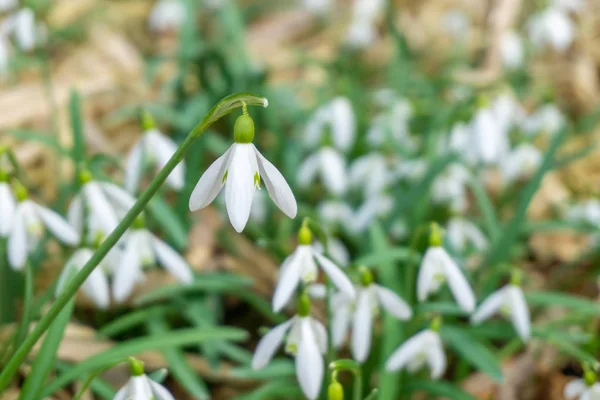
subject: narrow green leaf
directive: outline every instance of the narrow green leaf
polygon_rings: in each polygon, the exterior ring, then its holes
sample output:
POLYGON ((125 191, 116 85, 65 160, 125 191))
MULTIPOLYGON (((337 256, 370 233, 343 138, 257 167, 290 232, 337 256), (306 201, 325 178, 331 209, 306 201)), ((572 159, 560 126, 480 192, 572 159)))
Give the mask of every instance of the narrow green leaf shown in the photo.
POLYGON ((534 292, 532 293, 527 293, 525 297, 529 305, 538 306, 556 306, 563 307, 582 314, 600 316, 600 307, 597 302, 583 297, 575 296, 563 293, 553 292, 534 292))
POLYGON ((157 195, 151 199, 147 206, 147 210, 155 221, 160 225, 161 229, 170 240, 176 249, 181 250, 186 248, 188 239, 187 234, 187 230, 173 209, 164 199, 157 195))
POLYGON ((288 359, 274 359, 265 367, 259 370, 255 370, 249 366, 247 367, 233 368, 231 371, 231 375, 239 378, 268 380, 294 376, 295 374, 295 367, 293 362, 288 359))
POLYGON ((282 399, 303 399, 304 397, 302 392, 296 383, 291 380, 279 380, 267 383, 259 388, 248 394, 241 395, 234 398, 236 400, 259 400, 282 399))
POLYGON ((419 254, 409 248, 400 247, 398 248, 391 248, 362 256, 357 259, 352 263, 359 266, 363 265, 376 267, 380 264, 387 264, 395 262, 407 262, 405 261, 417 262, 420 258, 419 254))
POLYGON ((81 109, 81 102, 80 97, 77 91, 73 90, 70 95, 69 106, 69 111, 71 126, 73 137, 73 147, 71 153, 71 157, 74 163, 75 163, 76 171, 79 172, 79 168, 83 165, 86 155, 84 132, 81 109))
POLYGON ((533 332, 533 336, 543 339, 546 342, 551 344, 564 353, 580 361, 589 363, 593 365, 598 361, 595 356, 579 348, 578 346, 567 339, 564 334, 555 334, 552 330, 534 329, 533 332))
POLYGON ((469 180, 469 184, 474 195, 480 211, 482 215, 486 230, 491 240, 496 240, 500 227, 493 205, 485 189, 477 177, 471 176, 469 180))
POLYGON ((53 150, 60 155, 65 155, 69 154, 59 143, 55 136, 52 136, 48 133, 33 131, 31 130, 20 129, 16 130, 6 131, 7 135, 13 136, 19 140, 31 142, 36 142, 48 147, 53 150))
POLYGON ((115 336, 120 334, 135 327, 143 324, 150 318, 163 315, 171 309, 172 307, 160 305, 132 311, 120 317, 113 320, 98 330, 98 334, 102 336, 109 337, 115 336))
POLYGON ((404 386, 403 390, 406 394, 410 394, 414 392, 423 391, 435 396, 438 398, 446 398, 456 400, 474 400, 476 398, 465 392, 459 387, 449 382, 416 379, 412 379, 404 386))
POLYGON ((469 315, 455 303, 447 302, 428 302, 426 303, 421 303, 416 306, 415 311, 415 315, 421 315, 426 313, 430 313, 451 316, 464 316, 469 315))

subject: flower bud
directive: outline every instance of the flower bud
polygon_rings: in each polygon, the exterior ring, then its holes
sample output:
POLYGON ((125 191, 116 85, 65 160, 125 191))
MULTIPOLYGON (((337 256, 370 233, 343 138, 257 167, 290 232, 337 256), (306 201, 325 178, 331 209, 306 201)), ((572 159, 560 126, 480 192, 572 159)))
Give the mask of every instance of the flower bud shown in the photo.
POLYGON ((251 143, 254 138, 254 131, 255 133, 254 123, 251 117, 247 114, 243 114, 237 118, 234 127, 234 141, 237 143, 251 143))
POLYGON ((143 110, 140 117, 141 121, 140 121, 142 128, 144 131, 148 131, 156 128, 156 124, 154 119, 151 113, 146 110, 143 110))
POLYGON ((298 243, 301 245, 310 245, 312 242, 312 233, 309 227, 304 224, 303 224, 299 230, 298 233, 298 243))
POLYGON ((438 247, 442 246, 443 240, 443 236, 441 228, 438 224, 434 222, 431 225, 429 240, 429 243, 430 247, 438 247))
POLYGON ((370 269, 366 267, 361 267, 359 268, 360 274, 360 282, 362 286, 367 287, 371 285, 373 283, 374 279, 373 275, 370 269))
POLYGON ((91 181, 92 179, 92 175, 90 171, 86 169, 82 169, 79 173, 78 179, 81 184, 85 184, 91 181))
POLYGON ((310 300, 307 294, 306 293, 302 293, 298 300, 297 310, 297 314, 301 317, 305 317, 309 315, 310 313, 311 307, 310 300))
POLYGON ((144 375, 144 366, 143 362, 133 357, 130 357, 129 360, 130 368, 130 372, 132 376, 139 376, 144 375))
POLYGON ((26 200, 28 197, 28 192, 26 188, 18 181, 14 181, 13 184, 13 188, 15 195, 16 199, 20 202, 26 200))
POLYGON ((328 400, 343 400, 344 398, 343 386, 336 380, 333 380, 330 384, 328 388, 328 400))

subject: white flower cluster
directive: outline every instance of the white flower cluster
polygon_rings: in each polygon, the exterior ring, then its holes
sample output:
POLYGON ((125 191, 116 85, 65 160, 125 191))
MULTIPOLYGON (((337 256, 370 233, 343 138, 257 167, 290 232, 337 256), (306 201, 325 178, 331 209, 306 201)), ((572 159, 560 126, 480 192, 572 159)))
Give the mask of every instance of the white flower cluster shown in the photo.
POLYGON ((36 20, 36 16, 32 9, 25 7, 19 8, 18 0, 4 0, 0 2, 0 13, 10 13, 0 23, 0 73, 5 73, 8 68, 11 55, 13 51, 13 42, 22 52, 30 52, 45 41, 46 37, 46 26, 36 20))

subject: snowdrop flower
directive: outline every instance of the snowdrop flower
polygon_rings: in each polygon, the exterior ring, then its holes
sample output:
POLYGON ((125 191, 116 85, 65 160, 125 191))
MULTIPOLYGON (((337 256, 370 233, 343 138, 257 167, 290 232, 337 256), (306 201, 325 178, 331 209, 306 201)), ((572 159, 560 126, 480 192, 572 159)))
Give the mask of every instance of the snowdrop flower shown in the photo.
POLYGON ((430 238, 430 246, 427 250, 422 260, 417 279, 417 297, 420 302, 425 301, 431 294, 439 291, 443 283, 447 281, 450 289, 456 301, 463 310, 470 313, 475 309, 475 297, 469 284, 459 267, 442 246, 442 236, 439 226, 433 223, 430 238))
POLYGON ((337 224, 347 226, 348 221, 353 217, 353 210, 347 203, 337 200, 328 200, 320 203, 317 207, 317 212, 322 223, 327 226, 331 226, 337 224))
POLYGON ((305 129, 304 136, 305 145, 309 148, 315 148, 324 143, 331 143, 333 147, 343 152, 349 151, 354 143, 355 137, 355 118, 351 103, 347 98, 339 96, 319 108, 308 123, 305 129), (326 137, 326 133, 330 133, 330 137, 326 137))
POLYGON ((327 191, 337 196, 341 196, 346 192, 348 184, 348 178, 346 172, 346 162, 344 157, 334 149, 330 147, 325 147, 320 149, 305 159, 298 169, 297 182, 300 187, 306 188, 312 184, 319 175, 324 187, 327 191))
POLYGON ((519 35, 513 31, 506 31, 501 38, 500 55, 503 66, 507 69, 512 70, 517 69, 522 67, 524 63, 524 51, 522 41, 519 35))
POLYGON ((19 6, 18 0, 0 0, 0 12, 5 12, 15 8, 19 6))
POLYGON ((376 218, 385 216, 393 209, 394 201, 391 196, 383 195, 373 195, 364 202, 354 214, 354 217, 346 222, 345 227, 351 232, 357 234, 365 231, 376 218))
MULTIPOLYGON (((350 262, 350 254, 348 250, 344 244, 341 240, 335 237, 328 236, 327 240, 328 248, 328 254, 332 261, 343 267, 347 266, 350 262)), ((324 248, 320 242, 315 242, 312 246, 316 253, 324 253, 324 248)))
POLYGON ((0 76, 1 76, 7 73, 9 69, 10 46, 6 38, 0 33, 0 76))
POLYGON ((573 380, 566 385, 564 389, 564 397, 568 400, 578 399, 579 400, 596 400, 600 399, 600 382, 597 381, 597 375, 591 371, 587 371, 583 379, 579 379, 573 380))
POLYGON ((395 176, 399 179, 404 180, 415 181, 421 179, 425 174, 427 170, 428 166, 428 162, 424 159, 412 159, 408 160, 401 160, 397 165, 394 172, 395 176))
POLYGON ((323 356, 327 349, 327 334, 326 329, 321 323, 310 316, 310 302, 307 295, 302 295, 299 302, 297 314, 288 321, 274 327, 261 339, 256 348, 251 364, 253 369, 257 370, 266 366, 285 339, 285 351, 295 357, 296 373, 299 384, 305 396, 312 400, 317 399, 321 388, 324 373, 323 356))
POLYGON ((382 155, 378 153, 370 153, 355 160, 350 167, 349 172, 349 179, 350 185, 356 188, 364 188, 364 195, 367 196, 380 194, 391 181, 391 177, 386 158, 382 155))
POLYGON ((430 370, 430 375, 432 379, 440 379, 445 372, 447 363, 441 339, 438 332, 434 329, 426 329, 413 336, 406 341, 391 355, 386 364, 386 370, 391 371, 397 371, 403 369, 407 369, 410 373, 415 373, 427 364, 430 370))
POLYGON ((488 242, 486 238, 481 231, 476 225, 464 218, 458 217, 454 217, 448 222, 447 229, 447 237, 450 244, 453 248, 462 253, 470 246, 471 246, 478 251, 482 251, 487 248, 488 242))
POLYGON ((332 0, 303 0, 303 7, 307 10, 317 15, 325 15, 330 11, 331 7, 332 0))
MULTIPOLYGON (((142 137, 132 148, 127 158, 124 187, 131 193, 135 193, 143 170, 146 163, 153 164, 157 171, 163 168, 175 152, 178 146, 175 142, 161 132, 155 127, 154 122, 150 116, 147 114, 144 118, 145 131, 142 137)), ((184 163, 182 160, 175 168, 166 179, 165 183, 175 190, 181 190, 184 185, 184 163)))
POLYGON ((418 144, 414 137, 410 136, 409 122, 413 114, 413 109, 412 105, 407 99, 396 96, 394 93, 388 93, 384 90, 380 90, 376 95, 376 100, 383 103, 386 109, 375 117, 371 126, 367 134, 367 140, 373 146, 380 146, 390 140, 409 151, 413 151, 417 148, 418 144))
POLYGON ((565 124, 565 118, 559 108, 553 104, 546 104, 531 115, 525 118, 522 124, 522 128, 525 134, 529 136, 533 136, 540 133, 552 135, 558 132, 565 124))
MULTIPOLYGON (((80 288, 93 302, 98 308, 103 309, 108 308, 110 301, 110 293, 108 280, 106 272, 109 267, 105 266, 107 259, 105 258, 92 272, 80 288)), ((87 248, 80 248, 74 252, 72 256, 67 261, 58 281, 56 291, 57 295, 61 292, 75 273, 79 272, 94 254, 94 250, 87 248)))
POLYGON ((445 31, 449 34, 456 39, 462 40, 466 38, 469 32, 471 26, 471 22, 469 17, 464 11, 457 9, 453 9, 443 14, 441 23, 445 31))
POLYGON ((16 202, 9 184, 7 174, 0 169, 0 237, 6 237, 9 235, 16 206, 16 202))
POLYGON ((451 209, 456 212, 465 211, 467 204, 467 198, 466 185, 470 177, 469 171, 462 164, 453 163, 446 167, 442 173, 436 177, 432 185, 431 193, 432 199, 435 203, 439 203, 443 204, 448 203, 451 209))
POLYGON ((312 239, 312 234, 309 228, 303 224, 298 233, 298 245, 295 251, 288 257, 284 261, 280 270, 280 277, 273 296, 273 309, 277 312, 281 310, 288 302, 300 282, 309 283, 316 281, 319 266, 324 270, 336 288, 350 297, 355 297, 355 290, 349 278, 344 274, 342 270, 331 261, 322 255, 316 252, 311 245, 312 239))
POLYGON ((244 107, 244 114, 237 118, 234 128, 234 144, 206 170, 199 180, 191 195, 189 202, 189 207, 192 212, 205 207, 215 199, 223 186, 225 186, 225 194, 226 206, 230 221, 237 233, 243 231, 250 216, 251 208, 255 191, 260 188, 261 180, 263 180, 269 194, 277 206, 290 218, 295 218, 297 211, 297 203, 289 186, 282 175, 256 148, 252 142, 254 135, 254 123, 244 107))
POLYGON ((525 179, 531 176, 540 166, 543 157, 541 152, 535 146, 525 143, 520 145, 509 153, 501 163, 501 171, 504 178, 507 182, 514 182, 521 179, 525 179))
POLYGON ((184 3, 179 0, 158 0, 154 5, 151 11, 148 23, 151 30, 157 32, 163 32, 171 30, 177 30, 185 22, 187 11, 184 3))
POLYGON ((505 92, 495 97, 491 105, 491 109, 497 123, 500 127, 501 130, 507 133, 515 126, 523 122, 525 118, 525 112, 522 106, 515 97, 515 96, 510 93, 505 92))
POLYGON ((470 159, 472 145, 471 140, 471 133, 470 126, 462 122, 456 122, 451 129, 447 141, 440 142, 440 153, 443 154, 448 151, 463 156, 464 160, 470 164, 474 163, 476 161, 470 159))
POLYGON ((12 19, 12 24, 15 40, 20 49, 24 51, 29 51, 33 50, 40 40, 40 36, 41 32, 36 24, 35 15, 31 9, 27 8, 23 8, 10 18, 12 19))
POLYGON ((373 320, 379 313, 380 308, 384 308, 389 314, 400 320, 407 320, 411 318, 412 312, 409 306, 395 293, 391 290, 374 283, 372 273, 364 267, 361 271, 361 284, 357 289, 356 300, 350 299, 345 295, 341 293, 342 299, 346 302, 340 302, 340 297, 332 298, 334 313, 332 323, 333 342, 337 346, 341 345, 348 327, 352 323, 352 331, 351 350, 354 359, 361 363, 365 362, 370 352, 373 326, 373 320))
POLYGON ((120 389, 112 400, 175 400, 174 396, 163 386, 149 378, 148 376, 144 374, 143 364, 137 360, 134 359, 130 360, 131 368, 131 377, 125 386, 120 389))
POLYGON ((571 206, 567 213, 567 218, 572 221, 584 221, 592 225, 596 226, 600 226, 600 200, 594 199, 590 199, 581 203, 571 206))
POLYGON ((472 323, 477 324, 489 318, 493 315, 498 312, 511 319, 513 325, 522 340, 525 342, 529 340, 531 332, 531 325, 529 313, 523 292, 519 285, 512 283, 498 290, 485 299, 471 318, 472 323))
POLYGON ((42 206, 29 199, 26 189, 18 183, 15 192, 18 202, 16 205, 11 223, 8 239, 8 259, 14 270, 21 270, 26 264, 28 255, 33 251, 42 237, 44 232, 44 226, 60 241, 65 244, 73 246, 77 244, 79 240, 79 236, 75 230, 58 214, 50 209, 42 206))
POLYGON ((475 115, 471 123, 472 145, 476 153, 476 157, 481 163, 488 164, 495 164, 499 162, 504 155, 508 152, 509 146, 508 133, 498 122, 491 108, 485 107, 479 109, 475 115))
POLYGON ((562 52, 566 51, 570 46, 574 39, 575 33, 575 25, 564 11, 555 7, 550 7, 531 17, 528 23, 528 30, 530 39, 535 47, 542 48, 548 46, 552 47, 555 51, 562 52))
POLYGON ((166 243, 151 233, 150 231, 143 227, 143 221, 139 216, 133 229, 129 232, 124 241, 124 250, 120 264, 114 272, 113 291, 113 296, 117 302, 122 302, 130 296, 135 285, 143 280, 143 267, 154 265, 158 261, 173 275, 180 281, 187 284, 193 282, 193 274, 187 263, 181 255, 166 243))
POLYGON ((384 0, 354 0, 352 14, 352 18, 350 26, 346 35, 346 43, 353 47, 362 48, 369 46, 375 41, 376 35, 375 22, 376 19, 382 11, 384 4, 384 0))

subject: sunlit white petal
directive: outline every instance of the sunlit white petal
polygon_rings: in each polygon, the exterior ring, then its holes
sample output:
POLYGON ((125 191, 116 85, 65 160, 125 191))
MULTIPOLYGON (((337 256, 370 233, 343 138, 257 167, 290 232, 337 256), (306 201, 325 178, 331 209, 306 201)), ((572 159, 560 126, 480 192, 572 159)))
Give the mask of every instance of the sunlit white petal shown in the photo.
POLYGON ((283 176, 272 163, 271 163, 252 145, 256 154, 260 176, 266 187, 269 194, 277 206, 290 218, 295 218, 297 211, 297 204, 291 189, 283 176))
POLYGON ((225 183, 224 178, 230 159, 231 154, 235 151, 235 143, 220 157, 211 164, 211 165, 200 178, 193 191, 190 197, 189 204, 190 211, 195 211, 205 207, 215 199, 224 183, 225 183))
POLYGON ((383 308, 389 313, 399 319, 405 320, 412 318, 412 312, 410 308, 407 303, 403 300, 395 293, 391 290, 384 287, 378 285, 374 285, 375 292, 383 308))
POLYGON ((243 144, 237 143, 232 152, 225 188, 227 212, 232 225, 237 232, 242 232, 249 218, 255 188, 254 179, 254 173, 256 172, 253 168, 251 157, 255 159, 256 157, 253 151, 252 144, 243 144))
POLYGON ((193 274, 185 259, 176 251, 163 241, 153 236, 152 236, 151 240, 157 257, 160 263, 172 274, 180 281, 186 283, 191 283, 193 280, 193 274))
POLYGON ((298 346, 298 353, 296 357, 296 374, 300 385, 306 397, 311 400, 317 399, 321 388, 324 371, 323 360, 316 341, 315 335, 310 323, 310 318, 304 317, 300 323, 301 340, 298 346))
POLYGON ((314 253, 314 256, 319 264, 323 270, 329 277, 334 285, 342 292, 348 296, 352 298, 355 296, 355 289, 350 280, 339 267, 338 267, 331 261, 325 257, 318 253, 314 253))
POLYGON ((276 326, 269 331, 259 342, 256 349, 251 363, 253 369, 260 369, 267 365, 275 353, 282 343, 285 335, 294 321, 294 319, 290 319, 284 323, 276 326))

